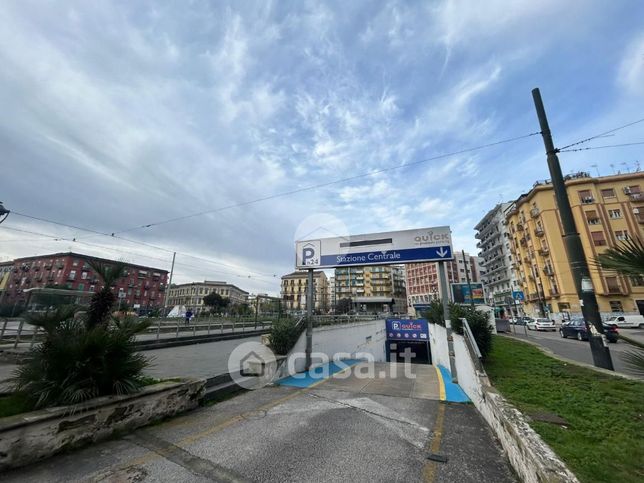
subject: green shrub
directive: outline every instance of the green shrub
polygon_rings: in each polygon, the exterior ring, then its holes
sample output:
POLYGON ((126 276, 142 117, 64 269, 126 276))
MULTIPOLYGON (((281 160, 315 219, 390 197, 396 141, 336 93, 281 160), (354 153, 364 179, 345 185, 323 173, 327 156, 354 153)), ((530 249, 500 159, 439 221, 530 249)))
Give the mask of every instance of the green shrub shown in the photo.
MULTIPOLYGON (((463 329, 462 318, 466 319, 483 358, 487 356, 491 350, 493 329, 489 324, 488 316, 485 312, 477 310, 469 306, 450 303, 449 308, 450 318, 452 330, 459 334, 463 335, 463 329)), ((443 304, 438 301, 432 301, 430 305, 429 309, 421 313, 429 322, 444 326, 445 322, 443 314, 443 304)))
POLYGON ((297 341, 305 325, 298 326, 296 321, 290 318, 280 320, 273 323, 271 329, 269 336, 269 343, 272 349, 276 354, 285 355, 291 350, 297 341))
POLYGON ((144 324, 128 321, 121 321, 88 329, 84 321, 71 319, 62 322, 48 330, 46 340, 34 348, 26 362, 17 368, 14 379, 16 391, 26 397, 35 409, 55 405, 67 405, 76 404, 95 397, 114 394, 126 394, 138 391, 146 383, 141 373, 147 364, 145 357, 135 351, 135 334, 146 328, 144 324))

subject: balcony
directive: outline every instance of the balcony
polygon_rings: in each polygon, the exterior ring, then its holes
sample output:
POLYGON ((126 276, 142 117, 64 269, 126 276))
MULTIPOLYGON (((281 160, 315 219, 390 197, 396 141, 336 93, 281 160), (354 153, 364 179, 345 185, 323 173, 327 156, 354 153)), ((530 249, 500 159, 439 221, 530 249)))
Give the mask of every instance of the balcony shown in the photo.
POLYGON ((640 192, 636 193, 630 193, 629 196, 629 200, 633 202, 637 202, 644 201, 644 195, 640 192))
POLYGON ((550 252, 548 247, 540 247, 538 251, 540 255, 545 256, 549 255, 550 252))
POLYGON ((524 227, 523 223, 517 223, 516 228, 519 231, 524 231, 524 227))
POLYGON ((530 215, 531 213, 532 218, 536 218, 539 216, 540 212, 541 211, 537 208, 535 207, 530 210, 530 215))
POLYGON ((536 228, 535 226, 534 232, 536 236, 540 237, 544 236, 545 233, 542 227, 537 226, 536 228))
POLYGON ((554 272, 553 268, 549 266, 545 266, 543 269, 543 273, 548 276, 554 276, 554 272))
POLYGON ((581 203, 584 204, 591 204, 595 202, 594 198, 592 196, 589 196, 581 198, 581 203))
POLYGON ((587 220, 589 225, 597 225, 601 224, 601 220, 598 218, 588 218, 587 220))
POLYGON ((526 246, 527 242, 527 239, 524 237, 522 237, 519 241, 520 245, 525 246, 526 246))
POLYGON ((555 297, 555 298, 560 296, 560 293, 558 289, 556 288, 551 288, 549 291, 551 297, 555 297))

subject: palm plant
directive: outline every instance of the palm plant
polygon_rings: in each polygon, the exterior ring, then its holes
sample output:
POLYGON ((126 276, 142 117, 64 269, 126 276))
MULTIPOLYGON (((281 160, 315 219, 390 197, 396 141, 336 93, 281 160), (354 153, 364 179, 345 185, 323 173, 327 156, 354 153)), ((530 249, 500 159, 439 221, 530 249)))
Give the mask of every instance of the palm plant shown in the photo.
POLYGON ((92 328, 104 323, 108 320, 108 317, 117 299, 116 295, 112 292, 112 288, 119 279, 124 277, 126 272, 126 265, 121 262, 117 262, 109 264, 96 260, 88 260, 89 264, 97 275, 104 283, 103 287, 92 296, 89 309, 87 313, 87 322, 88 328, 92 328))
POLYGON ((613 270, 625 276, 640 276, 644 275, 644 242, 639 238, 630 238, 620 245, 610 249, 598 256, 596 262, 603 270, 613 270))
POLYGON ((30 324, 43 328, 46 334, 44 342, 34 348, 26 362, 17 369, 14 379, 14 389, 22 394, 36 408, 58 405, 76 404, 94 397, 113 394, 125 394, 137 391, 144 383, 142 371, 148 363, 145 357, 136 352, 135 337, 149 326, 149 322, 138 322, 131 319, 119 320, 109 316, 117 299, 111 289, 117 280, 125 275, 125 265, 121 263, 107 264, 92 259, 89 263, 104 283, 104 287, 93 295, 88 312, 80 317, 74 307, 64 306, 45 314, 27 314, 26 319, 30 324))
MULTIPOLYGON (((612 270, 624 276, 636 277, 640 277, 644 275, 644 241, 639 238, 630 238, 620 245, 609 249, 605 252, 599 255, 595 261, 596 265, 605 270, 612 270)), ((638 344, 626 337, 622 337, 622 339, 635 346, 635 349, 624 353, 622 357, 626 364, 635 372, 640 374, 644 374, 644 346, 638 344)))

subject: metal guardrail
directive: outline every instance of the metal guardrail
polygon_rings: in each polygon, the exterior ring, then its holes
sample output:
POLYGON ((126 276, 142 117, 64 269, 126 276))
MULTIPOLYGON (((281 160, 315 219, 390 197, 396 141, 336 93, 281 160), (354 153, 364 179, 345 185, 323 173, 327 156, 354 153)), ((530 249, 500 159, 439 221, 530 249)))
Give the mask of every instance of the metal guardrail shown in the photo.
MULTIPOLYGON (((245 320, 241 321, 235 320, 210 321, 202 323, 193 323, 185 324, 181 318, 180 321, 159 320, 142 332, 141 340, 158 340, 177 339, 187 333, 195 337, 202 335, 207 336, 214 334, 236 334, 259 330, 266 330, 272 326, 272 321, 262 320, 245 320), (145 337, 151 335, 152 337, 145 337)), ((5 319, 0 326, 0 346, 5 345, 17 348, 19 344, 28 344, 31 348, 44 337, 45 331, 40 327, 31 325, 22 320, 9 321, 5 319)))
POLYGON ((483 371, 482 356, 470 327, 466 319, 462 317, 463 332, 465 336, 465 340, 468 347, 473 353, 475 360, 474 360, 477 370, 483 371))

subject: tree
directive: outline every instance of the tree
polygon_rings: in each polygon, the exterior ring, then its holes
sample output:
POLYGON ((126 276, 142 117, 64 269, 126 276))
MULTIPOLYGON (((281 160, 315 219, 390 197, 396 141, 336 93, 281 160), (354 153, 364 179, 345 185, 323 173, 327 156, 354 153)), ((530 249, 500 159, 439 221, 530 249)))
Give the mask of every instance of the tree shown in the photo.
POLYGON ((143 370, 148 364, 147 359, 137 351, 135 336, 149 326, 149 321, 136 321, 127 317, 122 320, 110 317, 117 298, 112 291, 113 284, 125 275, 125 265, 119 262, 110 264, 93 260, 88 262, 104 283, 104 287, 93 295, 88 312, 84 314, 75 311, 73 307, 59 307, 52 313, 26 315, 25 320, 32 325, 44 328, 46 339, 31 350, 26 362, 17 369, 14 380, 16 392, 22 394, 36 408, 58 405, 76 404, 98 396, 133 393, 144 385, 143 370))
POLYGON ((352 310, 352 302, 350 298, 342 298, 337 302, 336 307, 336 313, 341 314, 345 314, 352 310))
POLYGON ((215 312, 220 312, 226 308, 230 303, 230 299, 222 296, 215 292, 213 292, 203 298, 204 304, 210 307, 215 312))
MULTIPOLYGON (((639 238, 632 238, 627 240, 619 246, 613 247, 598 256, 594 263, 602 269, 614 271, 623 276, 636 277, 640 277, 644 276, 644 242, 639 238)), ((630 366, 630 368, 641 375, 644 375, 644 346, 627 337, 621 336, 622 339, 633 345, 636 349, 625 352, 622 356, 623 360, 630 366)))
POLYGON ((88 328, 92 328, 107 321, 113 307, 118 297, 113 293, 112 288, 119 279, 124 277, 126 272, 126 265, 122 262, 116 262, 109 264, 96 260, 88 260, 88 262, 96 274, 104 283, 103 287, 92 296, 89 309, 87 313, 87 321, 88 328))

